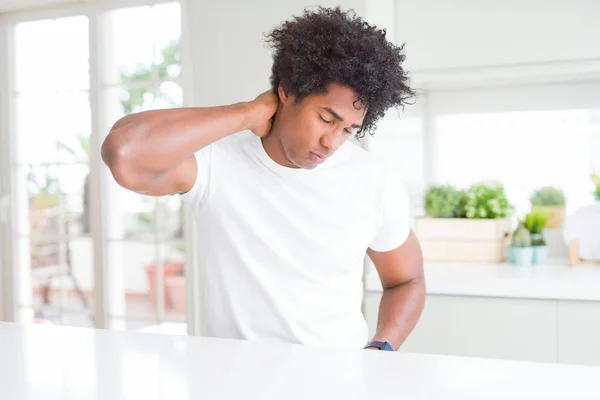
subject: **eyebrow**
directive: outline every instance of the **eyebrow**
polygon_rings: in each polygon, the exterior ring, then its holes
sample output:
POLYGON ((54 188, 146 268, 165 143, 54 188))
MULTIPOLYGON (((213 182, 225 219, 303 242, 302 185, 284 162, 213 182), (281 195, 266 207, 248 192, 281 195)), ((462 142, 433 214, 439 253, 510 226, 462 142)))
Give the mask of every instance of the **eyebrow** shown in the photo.
MULTIPOLYGON (((322 109, 327 111, 328 112, 336 119, 341 122, 344 122, 344 119, 338 115, 335 111, 328 107, 322 107, 322 109)), ((353 123, 352 128, 360 129, 361 127, 360 125, 354 124, 353 123)))

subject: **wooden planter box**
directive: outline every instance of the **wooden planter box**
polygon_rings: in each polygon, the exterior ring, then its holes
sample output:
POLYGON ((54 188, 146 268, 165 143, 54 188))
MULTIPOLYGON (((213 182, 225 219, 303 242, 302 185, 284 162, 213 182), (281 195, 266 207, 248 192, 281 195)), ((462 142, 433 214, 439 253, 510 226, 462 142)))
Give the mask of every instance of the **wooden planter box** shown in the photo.
POLYGON ((415 230, 421 244, 425 261, 443 261, 490 262, 501 262, 507 259, 506 248, 510 241, 510 236, 512 232, 512 224, 510 219, 477 219, 455 218, 435 218, 423 217, 416 220, 415 230))

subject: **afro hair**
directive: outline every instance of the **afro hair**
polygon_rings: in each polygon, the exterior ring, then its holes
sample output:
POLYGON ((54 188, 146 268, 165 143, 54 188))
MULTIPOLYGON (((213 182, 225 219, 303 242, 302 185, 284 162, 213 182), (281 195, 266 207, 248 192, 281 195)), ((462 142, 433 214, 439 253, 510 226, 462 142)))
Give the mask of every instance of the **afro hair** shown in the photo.
POLYGON ((377 122, 390 107, 404 107, 416 95, 408 85, 409 80, 402 64, 405 59, 403 52, 404 44, 399 47, 386 40, 386 31, 369 24, 356 15, 353 10, 344 11, 339 8, 328 8, 320 7, 314 11, 305 10, 303 15, 284 22, 266 35, 266 41, 273 50, 273 63, 270 81, 274 92, 281 83, 285 91, 300 101, 308 95, 326 93, 328 83, 336 82, 350 87, 357 92, 360 101, 367 105, 367 111, 361 128, 357 134, 357 138, 362 138, 365 131, 373 135, 377 122))

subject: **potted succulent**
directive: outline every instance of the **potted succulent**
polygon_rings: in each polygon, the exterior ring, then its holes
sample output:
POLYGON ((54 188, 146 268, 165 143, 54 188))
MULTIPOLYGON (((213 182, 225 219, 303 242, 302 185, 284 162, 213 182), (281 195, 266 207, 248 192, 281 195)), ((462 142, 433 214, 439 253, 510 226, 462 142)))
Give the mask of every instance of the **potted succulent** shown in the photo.
POLYGON ((525 225, 524 221, 520 221, 516 229, 513 234, 511 244, 509 248, 509 262, 518 265, 531 265, 533 261, 533 248, 531 244, 531 236, 525 225))
POLYGON ((498 262, 506 259, 506 242, 512 228, 510 217, 513 208, 509 203, 502 185, 497 183, 476 183, 465 190, 449 185, 441 185, 430 187, 426 193, 424 200, 426 215, 416 219, 415 229, 420 240, 425 260, 432 261, 453 261, 498 262))
POLYGON ((545 186, 539 188, 533 192, 530 198, 532 209, 542 211, 548 215, 548 220, 546 226, 548 228, 562 228, 564 223, 565 213, 565 207, 566 199, 563 190, 559 188, 551 186, 545 186))
POLYGON ((548 248, 542 233, 548 219, 548 215, 540 210, 534 210, 526 215, 524 224, 531 236, 531 245, 533 249, 533 257, 532 264, 542 264, 546 262, 548 258, 548 248))

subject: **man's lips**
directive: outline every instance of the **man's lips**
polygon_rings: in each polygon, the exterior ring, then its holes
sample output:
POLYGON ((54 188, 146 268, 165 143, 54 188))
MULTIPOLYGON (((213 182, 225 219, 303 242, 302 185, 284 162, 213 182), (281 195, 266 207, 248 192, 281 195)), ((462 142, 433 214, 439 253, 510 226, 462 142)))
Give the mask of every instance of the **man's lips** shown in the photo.
POLYGON ((314 161, 322 162, 328 157, 324 155, 323 154, 314 152, 310 152, 312 158, 316 160, 314 161))

